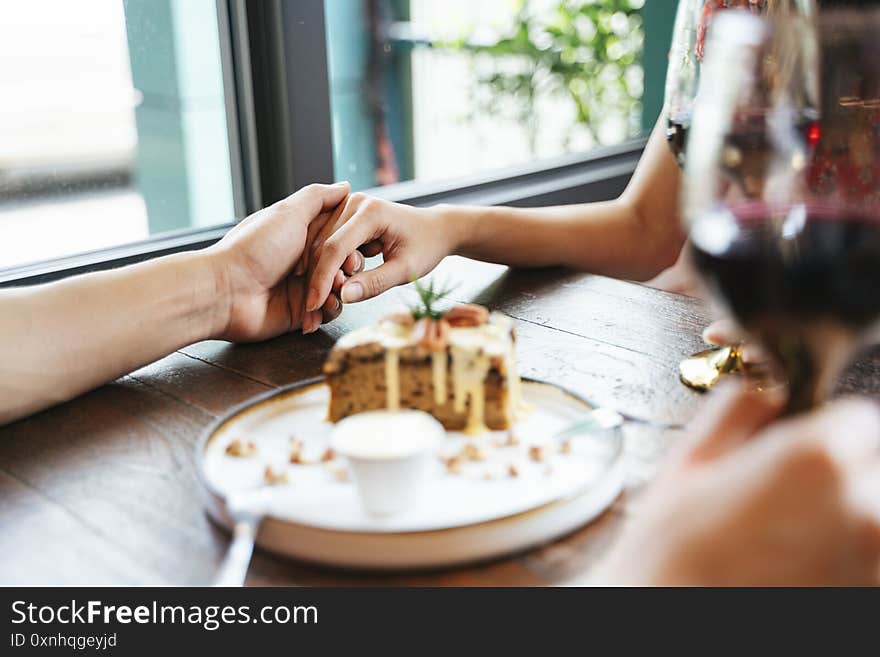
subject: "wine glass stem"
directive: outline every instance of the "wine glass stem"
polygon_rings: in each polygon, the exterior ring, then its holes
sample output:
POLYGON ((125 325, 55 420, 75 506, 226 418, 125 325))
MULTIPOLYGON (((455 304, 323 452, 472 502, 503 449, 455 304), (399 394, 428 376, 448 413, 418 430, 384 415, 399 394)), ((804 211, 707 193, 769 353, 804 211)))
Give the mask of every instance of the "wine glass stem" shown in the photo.
POLYGON ((788 398, 784 412, 786 416, 793 415, 806 412, 815 407, 821 402, 825 395, 821 385, 821 379, 818 366, 813 351, 801 336, 789 335, 778 338, 773 348, 776 353, 788 380, 788 398))
POLYGON ((816 322, 807 330, 799 330, 792 327, 771 335, 765 335, 764 342, 775 356, 783 371, 788 382, 788 400, 783 415, 793 415, 806 412, 818 406, 828 398, 836 378, 852 355, 856 340, 851 331, 831 322, 816 322))

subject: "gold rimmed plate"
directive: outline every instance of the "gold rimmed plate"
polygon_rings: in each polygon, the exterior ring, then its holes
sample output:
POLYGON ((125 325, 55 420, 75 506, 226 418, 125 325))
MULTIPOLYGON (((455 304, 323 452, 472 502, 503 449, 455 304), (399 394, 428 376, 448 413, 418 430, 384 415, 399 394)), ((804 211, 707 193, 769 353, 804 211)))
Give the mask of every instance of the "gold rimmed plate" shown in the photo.
POLYGON ((438 567, 501 556, 552 540, 587 523, 605 510, 619 494, 623 484, 621 429, 586 432, 575 437, 565 453, 554 443, 555 435, 595 409, 586 399, 555 385, 533 380, 523 380, 523 398, 530 409, 510 432, 490 432, 474 438, 449 431, 418 500, 405 512, 381 519, 363 512, 351 480, 340 480, 341 462, 322 462, 332 426, 325 418, 329 389, 320 378, 273 391, 236 408, 213 425, 201 441, 197 455, 201 480, 208 498, 208 510, 214 519, 231 529, 239 502, 247 497, 261 521, 256 543, 271 551, 299 559, 350 568, 393 569, 438 567), (459 452, 466 441, 485 447, 485 460, 467 462, 459 473, 451 473, 442 458, 459 452), (228 456, 225 448, 234 440, 253 441, 257 453, 247 457, 228 456), (267 487, 264 476, 267 466, 286 475, 287 484, 267 487), (291 442, 300 441, 303 464, 290 463, 291 442), (530 447, 548 446, 542 458, 534 460, 530 447))

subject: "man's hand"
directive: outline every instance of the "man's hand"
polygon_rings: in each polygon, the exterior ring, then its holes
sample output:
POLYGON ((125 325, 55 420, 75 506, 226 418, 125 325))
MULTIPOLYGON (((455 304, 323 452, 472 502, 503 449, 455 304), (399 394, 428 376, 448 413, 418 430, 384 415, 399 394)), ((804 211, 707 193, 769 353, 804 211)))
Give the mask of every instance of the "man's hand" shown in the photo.
POLYGON ((48 284, 0 291, 0 335, 8 337, 0 354, 0 424, 64 401, 197 341, 213 338, 242 341, 265 339, 301 327, 306 333, 338 315, 342 308, 337 295, 347 275, 358 272, 357 263, 349 262, 332 275, 331 293, 320 309, 304 315, 305 277, 293 275, 311 231, 314 235, 349 192, 347 182, 334 185, 310 185, 284 200, 245 219, 215 245, 204 250, 179 253, 104 272, 91 273, 48 284))
POLYGON ((253 341, 266 339, 299 328, 307 332, 315 330, 321 322, 333 321, 343 309, 337 294, 346 276, 356 272, 358 262, 350 260, 344 275, 338 266, 331 277, 330 289, 320 305, 309 313, 304 310, 306 289, 304 276, 294 276, 294 269, 303 254, 309 235, 314 234, 329 221, 331 214, 349 193, 348 182, 331 185, 314 184, 303 188, 292 195, 248 217, 231 230, 219 243, 209 249, 210 259, 214 266, 218 289, 225 300, 227 321, 216 337, 234 341, 253 341))
POLYGON ((880 412, 875 404, 865 401, 840 401, 807 415, 771 423, 781 409, 781 400, 764 393, 722 390, 696 429, 696 440, 676 454, 666 472, 646 494, 598 579, 609 584, 666 585, 875 585, 880 583, 880 412))

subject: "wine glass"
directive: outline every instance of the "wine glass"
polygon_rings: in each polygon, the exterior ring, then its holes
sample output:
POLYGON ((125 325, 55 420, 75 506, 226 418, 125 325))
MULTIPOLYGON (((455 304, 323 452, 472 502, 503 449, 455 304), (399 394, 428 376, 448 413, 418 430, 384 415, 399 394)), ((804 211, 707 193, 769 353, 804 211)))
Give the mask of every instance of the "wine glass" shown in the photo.
MULTIPOLYGON (((713 22, 722 11, 737 10, 760 16, 806 18, 815 14, 814 0, 680 0, 676 16, 666 81, 665 112, 667 127, 667 141, 679 166, 684 169, 688 132, 690 128, 695 100, 699 87, 702 64, 705 54, 705 47, 713 22)), ((690 356, 680 363, 681 381, 692 388, 703 391, 709 389, 725 374, 741 371, 745 367, 742 358, 744 352, 743 343, 733 343, 710 348, 690 356)))
POLYGON ((773 358, 777 371, 789 385, 788 413, 809 409, 825 399, 835 378, 880 318, 880 41, 880 9, 826 11, 813 19, 764 20, 734 11, 717 18, 706 52, 705 71, 696 105, 687 158, 684 213, 690 228, 692 258, 710 291, 773 358))
POLYGON ((666 79, 665 102, 665 113, 667 124, 667 141, 680 167, 684 167, 688 132, 690 128, 695 100, 699 86, 701 64, 704 57, 705 46, 711 25, 718 13, 727 9, 741 9, 753 14, 773 16, 796 16, 807 17, 813 14, 813 0, 679 0, 674 26, 666 79))

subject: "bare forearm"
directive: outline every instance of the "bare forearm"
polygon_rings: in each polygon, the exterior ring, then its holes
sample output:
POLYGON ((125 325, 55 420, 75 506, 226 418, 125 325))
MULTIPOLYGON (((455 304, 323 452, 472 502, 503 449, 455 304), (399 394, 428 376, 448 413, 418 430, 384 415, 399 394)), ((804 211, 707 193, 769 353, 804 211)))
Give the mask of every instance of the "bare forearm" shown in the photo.
POLYGON ((0 424, 68 399, 152 361, 182 346, 217 333, 222 327, 224 309, 221 285, 205 254, 197 252, 172 256, 112 271, 86 275, 47 285, 0 291, 0 424))
POLYGON ((648 239, 646 228, 629 206, 620 200, 601 203, 528 209, 503 207, 482 208, 458 207, 444 209, 450 222, 457 225, 456 253, 469 257, 516 266, 538 266, 561 265, 612 276, 635 279, 647 279, 674 262, 675 249, 664 240, 648 239))
POLYGON ((479 259, 519 266, 563 265, 616 277, 644 280, 652 277, 675 262, 684 239, 678 215, 679 171, 666 145, 662 122, 652 135, 630 183, 622 196, 614 201, 542 208, 520 208, 498 207, 489 208, 444 206, 437 208, 453 235, 452 243, 457 253, 479 259))

